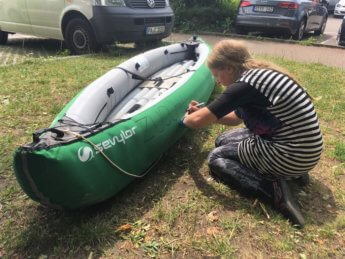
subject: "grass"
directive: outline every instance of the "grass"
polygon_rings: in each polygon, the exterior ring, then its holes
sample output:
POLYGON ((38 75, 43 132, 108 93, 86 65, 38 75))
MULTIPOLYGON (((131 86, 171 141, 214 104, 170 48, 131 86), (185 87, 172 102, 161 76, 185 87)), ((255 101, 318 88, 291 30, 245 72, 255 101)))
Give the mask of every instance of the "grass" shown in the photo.
MULTIPOLYGON (((345 230, 345 171, 344 160, 345 104, 344 71, 317 64, 306 64, 268 57, 263 57, 277 63, 295 74, 316 100, 315 105, 319 115, 325 140, 325 151, 320 162, 311 175, 311 184, 297 195, 307 222, 306 227, 301 230, 293 228, 283 217, 268 205, 254 199, 244 197, 234 190, 211 179, 205 161, 216 136, 228 128, 221 126, 216 126, 201 130, 188 132, 164 157, 148 176, 133 183, 118 195, 108 201, 82 211, 58 211, 43 207, 27 198, 15 180, 12 168, 12 154, 16 147, 30 141, 32 132, 39 128, 48 127, 55 116, 69 100, 85 86, 117 64, 136 54, 136 50, 129 48, 120 48, 109 55, 96 55, 60 60, 30 60, 18 65, 0 68, 0 181, 0 258, 45 258, 49 257, 80 258, 198 258, 209 256, 224 258, 240 257, 319 258, 329 257, 340 258, 345 256, 344 242, 345 230)), ((215 95, 222 90, 217 88, 215 95)))

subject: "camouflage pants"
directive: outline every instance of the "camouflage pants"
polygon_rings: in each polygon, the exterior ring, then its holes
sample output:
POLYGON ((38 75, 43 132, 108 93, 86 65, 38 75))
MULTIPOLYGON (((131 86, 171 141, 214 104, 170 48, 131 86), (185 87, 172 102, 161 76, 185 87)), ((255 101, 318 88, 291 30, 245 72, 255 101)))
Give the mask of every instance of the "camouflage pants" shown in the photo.
POLYGON ((264 178, 263 175, 247 167, 240 162, 238 155, 238 146, 241 141, 253 135, 253 133, 246 128, 242 128, 225 132, 216 139, 215 144, 216 148, 208 155, 208 162, 211 174, 215 179, 227 184, 238 189, 246 194, 268 198, 272 198, 272 181, 264 178))

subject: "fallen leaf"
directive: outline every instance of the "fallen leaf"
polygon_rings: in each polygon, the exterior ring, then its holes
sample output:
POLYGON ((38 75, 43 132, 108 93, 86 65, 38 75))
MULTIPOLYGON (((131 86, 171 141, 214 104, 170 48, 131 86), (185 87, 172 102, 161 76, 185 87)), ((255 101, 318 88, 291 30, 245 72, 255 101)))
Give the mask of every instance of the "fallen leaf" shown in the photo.
POLYGON ((217 227, 211 227, 207 228, 207 231, 206 231, 208 235, 214 235, 220 232, 219 228, 217 227))
POLYGON ((124 241, 120 247, 120 249, 125 250, 130 250, 134 249, 134 245, 129 240, 125 240, 127 241, 124 241))
POLYGON ((324 244, 324 241, 320 239, 315 240, 318 242, 316 243, 320 243, 318 244, 322 245, 324 244))
POLYGON ((92 259, 93 257, 93 252, 90 252, 89 257, 88 255, 88 259, 92 259))
POLYGON ((307 193, 302 190, 303 191, 300 191, 299 195, 303 197, 306 197, 307 195, 307 193))
POLYGON ((328 200, 330 197, 330 195, 326 194, 325 195, 324 194, 322 198, 324 199, 322 200, 328 200))
POLYGON ((259 204, 261 208, 265 214, 268 220, 269 218, 270 220, 270 216, 267 211, 263 203, 259 202, 259 204))
POLYGON ((211 222, 217 221, 219 219, 217 213, 217 211, 212 211, 207 215, 207 219, 211 222))
POLYGON ((130 224, 125 224, 121 226, 116 229, 116 232, 127 232, 131 231, 132 227, 132 225, 130 224))

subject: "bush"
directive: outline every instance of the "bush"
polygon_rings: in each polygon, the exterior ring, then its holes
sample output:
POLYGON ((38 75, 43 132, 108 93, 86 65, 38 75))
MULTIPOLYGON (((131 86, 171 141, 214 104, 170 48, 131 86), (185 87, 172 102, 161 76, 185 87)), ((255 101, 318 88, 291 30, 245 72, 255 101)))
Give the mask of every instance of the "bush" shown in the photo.
POLYGON ((171 0, 171 5, 175 13, 175 28, 178 30, 186 31, 190 32, 207 31, 228 32, 232 29, 236 16, 239 0, 171 0))

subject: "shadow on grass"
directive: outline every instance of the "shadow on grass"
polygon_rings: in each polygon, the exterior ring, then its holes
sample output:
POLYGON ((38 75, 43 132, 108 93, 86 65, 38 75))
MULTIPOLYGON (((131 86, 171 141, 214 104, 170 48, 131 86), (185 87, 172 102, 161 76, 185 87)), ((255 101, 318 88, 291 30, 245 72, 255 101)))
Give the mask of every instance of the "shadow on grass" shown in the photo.
POLYGON ((339 209, 336 204, 334 196, 331 189, 322 182, 320 180, 316 179, 311 175, 311 183, 308 187, 303 190, 306 195, 302 196, 300 200, 302 201, 303 211, 310 224, 318 226, 326 224, 332 222, 336 217, 339 209))
MULTIPOLYGON (((300 205, 303 214, 306 220, 306 224, 316 225, 318 226, 332 222, 336 217, 338 209, 332 192, 324 183, 314 178, 311 173, 311 183, 306 187, 302 187, 297 184, 291 184, 291 189, 296 199, 300 205)), ((244 198, 248 198, 247 202, 243 204, 243 199, 239 199, 237 195, 226 195, 218 190, 210 183, 205 178, 211 177, 207 168, 207 172, 203 174, 200 171, 200 167, 207 158, 209 152, 202 152, 197 160, 193 160, 189 165, 188 171, 198 189, 207 197, 212 197, 213 200, 217 200, 226 210, 233 211, 240 209, 245 210, 249 213, 253 213, 253 206, 252 208, 253 199, 257 198, 269 206, 274 211, 273 202, 267 198, 260 197, 256 197, 247 192, 244 192, 236 188, 229 186, 229 188, 239 194, 244 198)), ((262 220, 266 220, 266 216, 262 213, 262 220)), ((200 150, 200 147, 196 149, 200 150)))
MULTIPOLYGON (((187 163, 183 142, 182 140, 172 147, 158 164, 144 179, 135 181, 115 197, 101 204, 83 210, 75 211, 59 211, 29 203, 15 212, 22 215, 19 220, 21 227, 16 226, 17 231, 9 231, 10 235, 5 248, 9 251, 11 257, 13 255, 22 258, 32 257, 37 258, 41 255, 50 255, 55 256, 68 255, 68 257, 76 256, 81 257, 88 256, 91 250, 95 257, 108 247, 112 247, 113 242, 121 238, 116 234, 116 229, 120 226, 127 223, 134 223, 140 219, 154 206, 155 202, 160 200, 187 168, 187 163)), ((121 56, 123 53, 133 55, 140 51, 134 48, 120 47, 115 47, 121 56)), ((39 39, 36 41, 32 41, 32 47, 40 48, 40 44, 48 41, 39 39)), ((53 46, 60 41, 51 41, 53 46)), ((19 40, 16 46, 21 47, 19 40)), ((99 54, 93 58, 101 58, 99 54)), ((12 228, 9 223, 7 228, 12 228)))
POLYGON ((61 211, 43 207, 39 205, 32 206, 29 210, 25 208, 25 213, 28 213, 26 222, 20 233, 16 233, 16 244, 12 245, 11 256, 27 257, 29 256, 35 258, 43 255, 76 257, 88 257, 92 250, 94 258, 100 256, 103 251, 114 246, 114 242, 122 239, 116 234, 116 229, 126 223, 133 223, 139 220, 145 221, 145 215, 171 188, 178 179, 188 168, 188 162, 196 156, 189 153, 190 144, 188 139, 184 136, 165 154, 161 160, 144 179, 136 180, 129 185, 121 192, 114 197, 102 203, 83 210, 75 211, 61 211))
POLYGON ((67 50, 67 49, 63 41, 55 40, 51 39, 39 38, 31 37, 33 38, 25 37, 12 38, 10 35, 8 41, 7 46, 11 48, 12 52, 17 52, 22 51, 26 53, 30 53, 34 56, 43 55, 41 56, 55 55, 64 51, 67 50))
MULTIPOLYGON (((203 167, 209 151, 202 151, 203 142, 210 139, 209 131, 202 131, 190 132, 173 146, 164 156, 152 172, 143 179, 134 181, 114 198, 92 207, 78 211, 58 211, 40 206, 33 206, 23 229, 17 236, 16 246, 13 247, 11 255, 16 255, 20 257, 38 257, 42 255, 77 257, 87 257, 92 250, 94 257, 98 257, 106 250, 114 247, 116 242, 122 240, 115 230, 120 226, 127 223, 133 223, 140 220, 145 222, 145 214, 151 210, 158 201, 162 199, 184 173, 188 172, 198 189, 207 197, 211 197, 230 211, 243 210, 253 214, 252 200, 242 199, 229 190, 229 195, 220 192, 204 178, 209 172, 203 172, 203 167)), ((330 211, 329 205, 335 209, 336 207, 332 193, 329 188, 319 181, 312 179, 312 183, 309 188, 304 190, 307 196, 302 198, 303 212, 307 220, 307 224, 314 224, 319 225, 326 224, 335 218, 335 213, 330 211)), ((265 215, 262 214, 260 220, 265 220, 265 215)))
MULTIPOLYGON (((64 41, 51 39, 22 36, 15 37, 11 36, 10 35, 7 45, 11 50, 12 53, 20 53, 28 55, 33 57, 58 56, 69 56, 69 51, 64 41)), ((138 52, 138 53, 169 44, 166 42, 158 42, 156 43, 144 43, 138 46, 132 43, 126 44, 116 44, 106 45, 102 46, 101 50, 97 52, 97 54, 112 55, 118 55, 123 53, 121 52, 127 53, 131 51, 138 52)))

